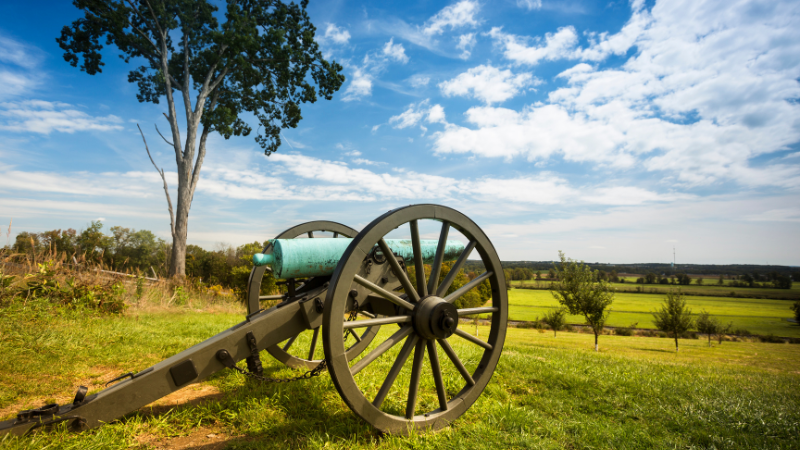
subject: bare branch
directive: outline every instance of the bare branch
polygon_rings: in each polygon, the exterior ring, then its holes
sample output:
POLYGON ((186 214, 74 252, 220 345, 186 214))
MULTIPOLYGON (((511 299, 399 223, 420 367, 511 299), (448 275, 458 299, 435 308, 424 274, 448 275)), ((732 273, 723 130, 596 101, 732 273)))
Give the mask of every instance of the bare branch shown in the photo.
POLYGON ((174 213, 169 192, 168 187, 163 169, 159 169, 153 159, 151 155, 145 138, 141 129, 137 123, 137 128, 138 128, 142 137, 149 159, 160 175, 162 179, 167 200, 168 204, 168 209, 170 216, 171 232, 174 240, 176 238, 175 233, 175 224, 174 213))
POLYGON ((174 147, 174 144, 170 142, 161 134, 159 129, 158 129, 156 124, 154 124, 155 128, 158 133, 167 144, 174 147))

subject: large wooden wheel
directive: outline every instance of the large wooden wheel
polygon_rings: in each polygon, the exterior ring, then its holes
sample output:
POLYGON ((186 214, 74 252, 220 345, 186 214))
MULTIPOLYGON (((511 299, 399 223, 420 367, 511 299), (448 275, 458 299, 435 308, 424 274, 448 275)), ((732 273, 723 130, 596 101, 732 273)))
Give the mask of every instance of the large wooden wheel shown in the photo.
MULTIPOLYGON (((304 331, 279 344, 271 346, 266 349, 272 356, 289 367, 304 370, 310 370, 316 367, 321 363, 322 349, 319 341, 320 327, 304 331)), ((357 231, 340 223, 325 221, 312 221, 292 227, 279 234, 275 239, 293 239, 302 237, 313 238, 320 238, 322 233, 332 233, 333 238, 343 237, 351 238, 357 235, 357 231)), ((268 266, 255 266, 251 272, 248 284, 248 312, 252 313, 258 310, 259 300, 272 300, 283 299, 282 295, 260 296, 261 282, 268 266)), ((348 352, 351 358, 356 356, 364 350, 374 338, 380 327, 376 326, 364 330, 362 334, 349 333, 345 338, 345 342, 349 343, 348 352)), ((262 252, 267 252, 272 244, 268 244, 262 252)))
POLYGON ((328 291, 323 323, 324 349, 332 379, 343 400, 357 415, 384 432, 405 434, 414 429, 421 431, 441 428, 462 415, 483 392, 497 365, 505 339, 508 310, 507 292, 500 261, 490 241, 477 225, 458 211, 438 205, 414 205, 390 211, 372 222, 356 236, 340 261, 332 277, 328 291), (417 271, 417 284, 412 286, 404 267, 387 247, 384 237, 399 227, 409 226, 414 255, 414 267, 423 267, 423 257, 420 250, 420 225, 427 220, 438 221, 440 245, 436 252, 429 280, 425 280, 424 271, 417 271), (348 292, 358 285, 395 304, 396 315, 347 323, 348 292), (398 324, 399 329, 363 355, 351 361, 340 336, 347 328, 360 328, 378 324, 398 324), (387 258, 405 293, 386 291, 367 281, 360 275, 364 260, 377 245, 387 258), (439 285, 445 244, 451 229, 460 232, 469 243, 444 279, 439 285), (473 251, 477 252, 487 270, 452 293, 446 294, 457 274, 473 251), (491 302, 481 307, 457 309, 455 301, 486 280, 491 284, 491 302), (458 317, 477 314, 485 317, 490 325, 488 336, 479 338, 459 328, 458 317), (411 367, 406 363, 413 352, 411 367), (440 350, 447 356, 440 359, 440 350))

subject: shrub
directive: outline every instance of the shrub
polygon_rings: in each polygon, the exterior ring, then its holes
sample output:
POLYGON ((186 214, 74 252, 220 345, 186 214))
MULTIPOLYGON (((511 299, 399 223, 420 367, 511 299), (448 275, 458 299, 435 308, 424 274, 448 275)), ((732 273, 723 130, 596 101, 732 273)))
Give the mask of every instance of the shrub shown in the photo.
POLYGON ((634 323, 626 327, 619 327, 615 329, 615 334, 621 336, 632 336, 634 335, 635 329, 638 324, 639 323, 634 323))
POLYGON ((737 328, 732 331, 731 334, 738 336, 749 336, 753 334, 749 331, 749 330, 741 328, 737 328))
POLYGON ((189 299, 189 294, 183 286, 178 285, 174 289, 172 298, 170 302, 177 306, 183 306, 187 304, 189 299))

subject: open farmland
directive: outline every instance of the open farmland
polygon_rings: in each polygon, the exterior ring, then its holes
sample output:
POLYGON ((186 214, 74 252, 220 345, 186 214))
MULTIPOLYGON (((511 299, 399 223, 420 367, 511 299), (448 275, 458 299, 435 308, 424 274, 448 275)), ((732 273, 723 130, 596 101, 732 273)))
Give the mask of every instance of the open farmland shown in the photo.
MULTIPOLYGON (((491 383, 476 404, 451 426, 437 433, 404 437, 381 435, 350 412, 338 395, 328 375, 288 384, 260 384, 227 370, 205 382, 193 384, 110 425, 77 435, 59 431, 22 438, 5 437, 0 443, 3 449, 166 448, 277 448, 390 449, 499 448, 639 448, 798 449, 797 436, 800 432, 800 345, 729 342, 708 348, 704 341, 682 340, 680 354, 671 351, 671 343, 658 338, 603 336, 599 354, 592 351, 592 335, 560 332, 557 338, 540 330, 510 328, 504 352, 491 383)), ((48 306, 29 304, 0 318, 0 401, 1 418, 7 418, 20 408, 40 405, 46 401, 69 402, 76 383, 84 383, 94 390, 121 372, 140 369, 241 321, 242 314, 200 311, 195 307, 131 312, 126 316, 107 316, 47 310, 48 306)), ((297 375, 264 354, 265 370, 271 376, 297 375)), ((456 339, 455 348, 460 353, 469 348, 456 339)), ((392 359, 378 360, 385 371, 392 359)), ((472 334, 476 328, 465 325, 464 329, 472 334)), ((391 327, 384 327, 380 333, 391 333, 391 327)))
MULTIPOLYGON (((686 299, 687 305, 695 315, 704 309, 725 323, 733 322, 733 329, 745 329, 754 334, 765 335, 772 334, 785 337, 800 337, 800 326, 788 320, 794 318, 790 308, 792 302, 784 300, 699 296, 687 295, 686 299)), ((616 327, 637 324, 637 328, 647 328, 654 329, 652 311, 658 309, 665 296, 656 294, 616 293, 607 324, 616 327)), ((532 321, 559 305, 549 290, 511 289, 509 293, 510 313, 509 320, 532 321)), ((583 324, 583 317, 569 315, 566 320, 571 324, 583 324)))

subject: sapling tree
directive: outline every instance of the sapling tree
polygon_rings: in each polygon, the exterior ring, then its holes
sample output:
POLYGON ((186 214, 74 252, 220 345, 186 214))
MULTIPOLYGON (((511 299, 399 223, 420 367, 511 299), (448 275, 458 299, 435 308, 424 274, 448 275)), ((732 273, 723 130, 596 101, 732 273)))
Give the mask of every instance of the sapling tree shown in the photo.
POLYGON ((714 317, 710 315, 707 311, 703 310, 698 316, 696 323, 697 330, 702 334, 706 334, 708 338, 708 346, 711 347, 711 338, 719 333, 722 327, 719 321, 714 317))
POLYGON ((653 312, 654 323, 658 329, 673 335, 675 340, 676 352, 678 352, 678 337, 690 329, 694 326, 691 316, 691 310, 687 308, 683 294, 679 291, 670 290, 661 307, 661 309, 653 312))
POLYGON ((595 350, 599 352, 598 343, 598 336, 602 331, 609 313, 607 309, 614 300, 614 291, 607 280, 598 280, 594 272, 589 266, 567 258, 563 253, 559 250, 560 264, 554 267, 553 271, 557 280, 552 285, 552 295, 568 310, 570 314, 583 316, 587 325, 592 329, 595 337, 595 350))
POLYGON ((178 185, 175 210, 163 170, 158 168, 166 195, 173 241, 169 270, 170 276, 184 276, 189 212, 206 152, 207 139, 214 131, 227 139, 235 135, 249 135, 253 128, 243 117, 253 117, 258 123, 259 132, 255 139, 268 155, 277 150, 281 144, 280 129, 296 127, 302 117, 300 103, 314 103, 319 96, 329 100, 344 82, 341 65, 325 60, 314 39, 316 30, 306 12, 307 0, 286 4, 279 0, 228 0, 223 3, 206 0, 73 0, 73 4, 85 15, 62 29, 57 42, 64 51, 64 60, 92 76, 103 71, 103 45, 114 45, 123 61, 141 64, 128 74, 128 81, 138 85, 138 101, 158 104, 165 99, 169 138, 161 136, 174 151, 177 165, 178 185), (186 121, 182 131, 179 123, 180 115, 186 121), (224 14, 218 12, 220 3, 225 6, 224 14))
POLYGON ((800 324, 800 300, 794 302, 790 309, 793 310, 795 318, 796 323, 800 324))
POLYGON ((562 329, 566 323, 566 316, 567 312, 568 312, 566 308, 558 308, 560 309, 553 310, 545 314, 541 321, 551 327, 554 332, 554 337, 556 337, 556 332, 562 329))

